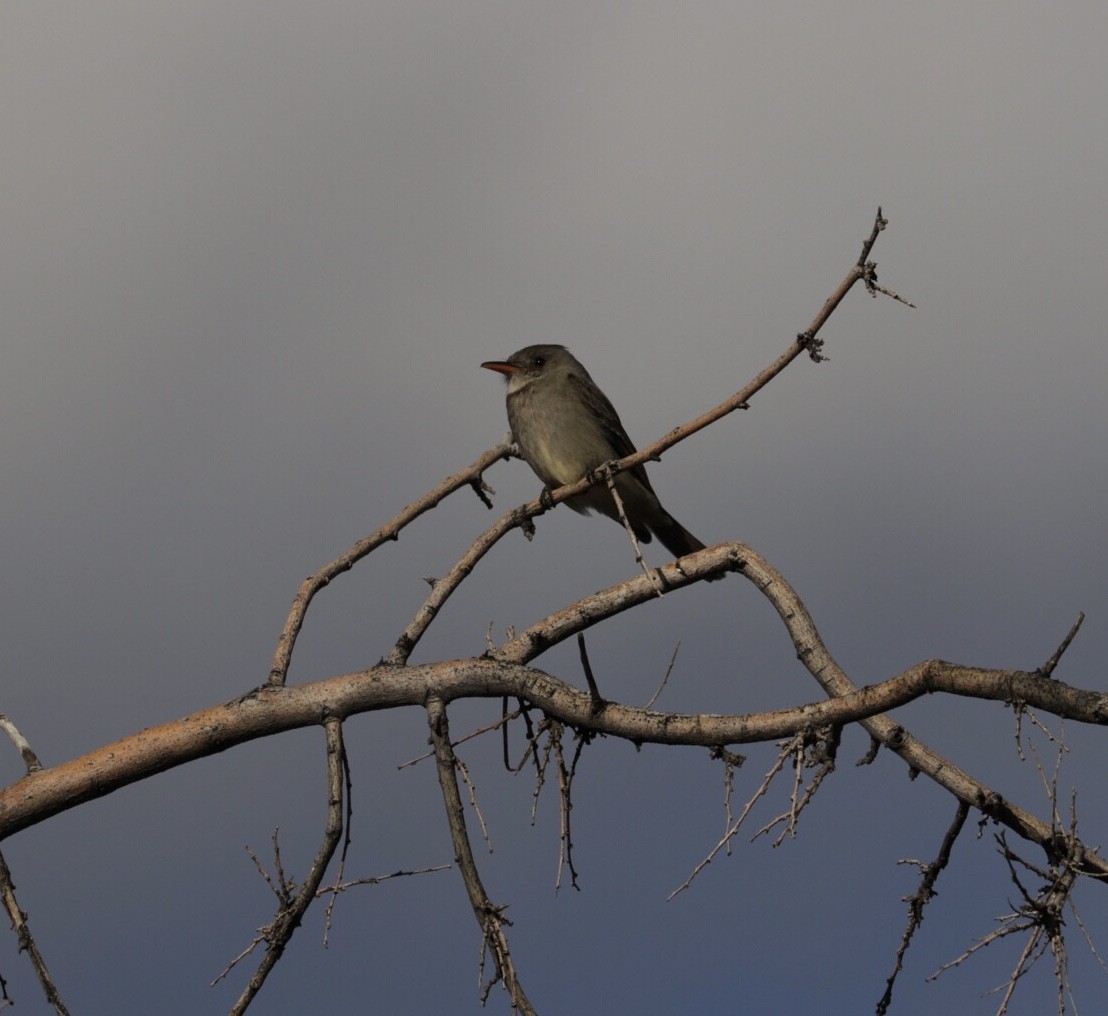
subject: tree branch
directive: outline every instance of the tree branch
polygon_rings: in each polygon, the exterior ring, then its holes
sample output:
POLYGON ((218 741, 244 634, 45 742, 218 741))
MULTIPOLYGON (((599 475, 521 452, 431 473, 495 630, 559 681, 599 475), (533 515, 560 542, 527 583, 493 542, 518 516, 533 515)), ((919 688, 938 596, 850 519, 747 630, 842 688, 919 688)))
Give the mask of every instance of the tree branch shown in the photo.
POLYGON ((510 446, 503 444, 482 453, 471 465, 447 478, 436 487, 408 506, 372 534, 355 543, 348 551, 304 580, 295 597, 277 643, 267 683, 272 686, 283 685, 286 681, 293 651, 308 609, 315 595, 337 577, 350 569, 384 542, 398 540, 401 530, 421 515, 437 506, 443 499, 462 487, 471 486, 487 506, 492 507, 480 486, 483 471, 498 460, 509 456, 510 446))
MULTIPOLYGON (((0 791, 0 840, 72 807, 157 773, 260 737, 370 711, 425 703, 432 694, 445 702, 464 697, 519 697, 568 725, 640 743, 700 745, 706 747, 766 741, 791 736, 804 728, 858 722, 907 762, 961 799, 1047 849, 1052 843, 1051 827, 1012 805, 929 748, 882 713, 921 696, 941 692, 1006 702, 1018 700, 1063 717, 1097 725, 1108 725, 1108 694, 1082 690, 1029 672, 972 668, 936 660, 926 661, 879 685, 856 689, 842 676, 848 687, 834 699, 763 713, 729 715, 658 713, 609 702, 598 715, 592 696, 538 669, 487 659, 471 658, 401 668, 384 666, 297 686, 259 689, 244 697, 144 731, 60 765, 27 776, 0 791)), ((1108 876, 1108 864, 1090 849, 1086 857, 1086 871, 1101 876, 1108 876)), ((625 583, 650 596, 647 578, 639 576, 625 583)), ((823 668, 837 669, 829 657, 823 668)))
POLYGON ((262 961, 230 1011, 233 1016, 242 1016, 264 983, 269 973, 280 959, 309 906, 313 901, 341 836, 343 828, 343 797, 345 765, 345 748, 343 742, 341 720, 333 716, 325 721, 328 781, 328 798, 327 819, 321 844, 298 893, 293 897, 288 894, 283 878, 279 890, 279 907, 277 915, 263 933, 268 946, 262 961))
MULTIPOLYGON (((68 1016, 68 1010, 64 1004, 28 925, 27 916, 20 907, 15 895, 15 886, 4 857, 0 853, 0 901, 7 913, 17 937, 19 950, 27 952, 49 1005, 53 1008, 57 1016, 68 1016)), ((5 1001, 10 1001, 5 989, 2 996, 5 1001)))
POLYGON ((498 981, 503 983, 512 1001, 513 1009, 529 1016, 536 1014, 517 977, 504 928, 508 922, 503 913, 504 908, 494 906, 485 891, 478 872, 466 828, 464 810, 456 778, 457 761, 451 744, 444 700, 432 695, 426 705, 441 789, 457 865, 462 876, 473 911, 481 929, 485 945, 492 955, 496 971, 493 980, 486 985, 482 1001, 486 1000, 489 989, 498 981))
POLYGON ((876 1006, 876 1016, 886 1016, 891 1005, 893 989, 897 978, 903 967, 903 961, 913 936, 922 923, 925 907, 937 894, 934 888, 939 876, 948 867, 954 843, 961 832, 969 812, 969 805, 959 800, 955 816, 945 834, 936 858, 933 862, 902 861, 903 864, 915 864, 921 871, 921 880, 915 893, 903 899, 909 904, 908 922, 896 955, 894 968, 887 980, 885 991, 876 1006))

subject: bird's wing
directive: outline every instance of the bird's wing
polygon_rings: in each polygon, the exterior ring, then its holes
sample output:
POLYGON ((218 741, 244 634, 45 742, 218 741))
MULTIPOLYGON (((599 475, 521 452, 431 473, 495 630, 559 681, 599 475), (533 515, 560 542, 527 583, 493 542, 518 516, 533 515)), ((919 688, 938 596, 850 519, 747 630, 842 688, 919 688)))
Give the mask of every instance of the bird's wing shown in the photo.
MULTIPOLYGON (((614 452, 614 458, 624 458, 637 450, 627 433, 613 405, 595 383, 591 383, 572 373, 568 379, 576 389, 576 393, 581 402, 587 406, 592 417, 598 422, 614 452)), ((644 466, 640 464, 627 471, 653 493, 653 489, 647 476, 644 466)))

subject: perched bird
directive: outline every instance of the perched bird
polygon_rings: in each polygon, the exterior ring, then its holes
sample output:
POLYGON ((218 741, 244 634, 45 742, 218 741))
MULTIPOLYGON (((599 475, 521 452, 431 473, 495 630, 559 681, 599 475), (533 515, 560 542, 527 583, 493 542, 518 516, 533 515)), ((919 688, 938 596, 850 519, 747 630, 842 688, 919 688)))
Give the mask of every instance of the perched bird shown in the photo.
MULTIPOLYGON (((523 457, 548 489, 576 482, 607 461, 626 457, 636 450, 611 403, 577 359, 562 345, 542 344, 525 347, 502 361, 486 361, 480 366, 504 374, 507 382, 507 413, 513 437, 523 457)), ((653 533, 677 558, 701 549, 706 546, 672 517, 660 503, 642 463, 617 475, 614 480, 627 519, 639 542, 650 543, 653 533)), ((591 508, 619 522, 619 512, 606 484, 601 483, 565 502, 576 511, 587 515, 591 508)))

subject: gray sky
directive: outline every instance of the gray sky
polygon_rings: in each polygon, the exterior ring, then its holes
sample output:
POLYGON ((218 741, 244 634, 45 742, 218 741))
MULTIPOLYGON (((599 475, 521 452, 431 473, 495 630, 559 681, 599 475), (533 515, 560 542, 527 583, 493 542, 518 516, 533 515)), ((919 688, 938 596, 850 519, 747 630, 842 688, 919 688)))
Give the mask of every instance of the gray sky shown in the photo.
MULTIPOLYGON (((928 657, 1033 669, 1050 655, 1080 609, 1089 616, 1058 677, 1100 689, 1108 647, 1106 423, 1108 10, 1102 3, 738 4, 322 3, 6 3, 1 13, 0 454, 5 542, 0 702, 50 764, 260 684, 298 581, 506 434, 501 384, 477 365, 535 341, 563 341, 585 362, 641 445, 734 392, 806 326, 857 255, 879 203, 892 223, 875 250, 882 281, 916 301, 917 311, 854 292, 825 331, 830 363, 798 363, 742 412, 669 453, 651 472, 666 506, 703 540, 744 539, 797 586, 831 650, 859 683, 876 682, 928 657)), ((856 770, 866 740, 850 733, 836 774, 786 845, 740 842, 677 901, 665 902, 722 832, 722 777, 702 753, 595 743, 580 767, 573 818, 582 892, 553 892, 559 822, 552 792, 529 825, 531 781, 503 773, 494 742, 466 747, 496 851, 478 856, 493 899, 507 902, 523 982, 542 1012, 871 1012, 891 965, 916 875, 897 860, 934 857, 954 804, 890 757, 856 770)), ((291 874, 302 874, 323 824, 323 737, 313 730, 232 751, 62 816, 3 845, 42 948, 74 1013, 224 1012, 242 984, 205 986, 271 916, 271 899, 241 848, 266 856, 277 825, 291 874)), ((313 913, 257 1004, 258 1013, 391 1011, 476 1012, 478 935, 456 875, 443 873, 346 895, 326 951, 313 913)), ((682 649, 660 707, 734 713, 818 699, 768 605, 735 577, 618 619, 591 635, 592 662, 609 697, 645 703, 679 640, 682 649)), ((538 540, 506 539, 446 610, 416 659, 480 653, 489 622, 500 634, 635 571, 615 526, 561 509, 539 522, 538 540)), ((427 589, 493 517, 467 493, 325 591, 310 615, 293 670, 302 681, 372 665, 388 648, 427 589)), ((432 769, 395 767, 425 749, 424 718, 414 710, 348 724, 355 783, 354 874, 441 863, 451 856, 432 769)), ((963 837, 898 985, 898 1014, 991 1012, 981 993, 1005 979, 1020 946, 1011 942, 929 986, 923 978, 993 926, 1014 893, 986 832, 963 837)), ((1048 812, 1034 767, 1016 759, 1011 715, 1000 706, 933 700, 902 710, 913 731, 1041 816, 1048 812)), ((1107 843, 1104 736, 1074 727, 1061 784, 1076 786, 1085 841, 1107 843)), ((537 493, 537 480, 518 461, 490 471, 499 511, 537 493)), ((41 999, 9 936, 0 965, 22 1012, 41 1012, 41 999)), ((1106 989, 1071 923, 1071 969, 1087 1006, 1106 989)), ((1077 898, 1090 933, 1108 950, 1108 906, 1090 887, 1077 898)), ((1054 994, 1048 965, 1021 987, 1018 1012, 1045 1011, 1054 994)), ((771 763, 772 749, 754 749, 735 789, 744 801, 771 763)), ((494 705, 458 708, 455 734, 489 720, 494 705)), ((573 651, 539 663, 579 683, 573 651)), ((782 787, 752 828, 786 807, 782 787)))

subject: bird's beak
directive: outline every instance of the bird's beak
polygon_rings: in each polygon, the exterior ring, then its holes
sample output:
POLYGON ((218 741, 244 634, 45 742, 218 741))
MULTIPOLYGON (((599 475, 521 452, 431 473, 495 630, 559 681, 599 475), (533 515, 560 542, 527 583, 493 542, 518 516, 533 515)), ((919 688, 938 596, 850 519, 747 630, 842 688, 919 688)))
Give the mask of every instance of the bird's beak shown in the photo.
POLYGON ((509 376, 513 374, 521 372, 522 368, 506 361, 486 361, 481 364, 481 367, 487 369, 509 376))

